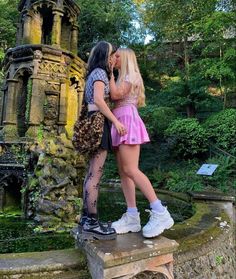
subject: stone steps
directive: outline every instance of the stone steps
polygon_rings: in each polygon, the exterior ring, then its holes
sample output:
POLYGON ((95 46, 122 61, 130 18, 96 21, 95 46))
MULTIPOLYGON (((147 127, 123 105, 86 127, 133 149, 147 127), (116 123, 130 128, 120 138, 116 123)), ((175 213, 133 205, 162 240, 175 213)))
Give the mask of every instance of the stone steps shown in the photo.
POLYGON ((26 279, 86 279, 90 278, 87 268, 85 258, 82 252, 78 250, 72 249, 66 249, 64 250, 58 250, 41 252, 21 253, 4 254, 0 254, 0 279, 15 279, 17 278, 26 279))

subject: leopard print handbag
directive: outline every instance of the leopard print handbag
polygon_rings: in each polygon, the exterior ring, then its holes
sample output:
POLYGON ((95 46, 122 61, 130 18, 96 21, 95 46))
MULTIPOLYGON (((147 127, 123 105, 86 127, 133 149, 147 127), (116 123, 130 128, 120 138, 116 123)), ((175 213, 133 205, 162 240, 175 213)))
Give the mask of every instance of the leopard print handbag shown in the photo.
POLYGON ((103 133, 104 125, 104 115, 99 111, 92 113, 89 117, 88 113, 87 104, 83 102, 80 115, 77 121, 75 122, 74 127, 74 131, 72 139, 72 143, 74 147, 80 154, 87 155, 91 155, 95 153, 98 149, 101 143, 103 133))

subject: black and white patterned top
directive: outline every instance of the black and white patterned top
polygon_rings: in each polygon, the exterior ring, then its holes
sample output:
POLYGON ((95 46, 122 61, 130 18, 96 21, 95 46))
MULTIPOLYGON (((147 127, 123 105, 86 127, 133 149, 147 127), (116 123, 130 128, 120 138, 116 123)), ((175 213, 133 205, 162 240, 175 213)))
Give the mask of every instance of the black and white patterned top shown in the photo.
POLYGON ((108 97, 109 97, 109 82, 108 77, 106 71, 100 68, 95 68, 90 74, 87 79, 85 87, 85 99, 86 103, 90 104, 94 104, 94 82, 98 81, 102 81, 105 85, 104 99, 108 97))

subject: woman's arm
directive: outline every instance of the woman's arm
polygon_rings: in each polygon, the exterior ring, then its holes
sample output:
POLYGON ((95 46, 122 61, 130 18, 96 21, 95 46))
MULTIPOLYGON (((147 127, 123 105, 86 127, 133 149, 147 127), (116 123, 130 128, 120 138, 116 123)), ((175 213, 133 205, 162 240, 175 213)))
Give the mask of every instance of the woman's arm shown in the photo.
POLYGON ((119 85, 116 84, 113 73, 111 76, 111 78, 109 83, 110 87, 110 91, 111 99, 114 100, 118 100, 124 98, 124 96, 128 95, 131 89, 131 85, 132 86, 130 82, 126 81, 121 82, 119 85))
POLYGON ((126 134, 126 130, 123 124, 120 123, 111 111, 104 100, 104 94, 105 84, 101 81, 96 81, 94 84, 94 101, 95 105, 99 108, 100 112, 104 114, 105 118, 106 117, 113 123, 117 130, 120 135, 122 135, 126 134))

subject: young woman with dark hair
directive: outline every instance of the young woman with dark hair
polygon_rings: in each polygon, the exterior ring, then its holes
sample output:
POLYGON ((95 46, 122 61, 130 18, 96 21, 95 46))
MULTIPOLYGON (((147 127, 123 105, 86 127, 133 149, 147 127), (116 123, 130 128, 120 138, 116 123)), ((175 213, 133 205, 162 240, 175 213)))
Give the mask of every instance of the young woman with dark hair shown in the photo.
POLYGON ((98 110, 103 114, 105 118, 104 129, 101 144, 97 151, 90 159, 87 173, 85 177, 83 189, 83 195, 84 207, 82 216, 79 223, 81 237, 85 239, 91 238, 102 239, 114 239, 116 236, 116 231, 109 226, 103 224, 98 221, 97 205, 99 188, 99 184, 102 174, 105 161, 107 156, 107 152, 112 149, 111 136, 110 131, 112 123, 119 135, 124 135, 126 132, 124 125, 120 123, 111 111, 107 103, 107 101, 110 97, 109 79, 111 71, 112 58, 113 60, 116 49, 109 43, 101 40, 91 51, 88 62, 87 73, 84 98, 86 103, 88 106, 89 115, 98 110))

